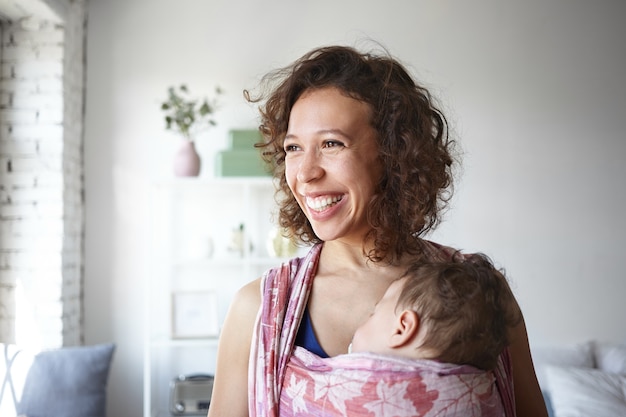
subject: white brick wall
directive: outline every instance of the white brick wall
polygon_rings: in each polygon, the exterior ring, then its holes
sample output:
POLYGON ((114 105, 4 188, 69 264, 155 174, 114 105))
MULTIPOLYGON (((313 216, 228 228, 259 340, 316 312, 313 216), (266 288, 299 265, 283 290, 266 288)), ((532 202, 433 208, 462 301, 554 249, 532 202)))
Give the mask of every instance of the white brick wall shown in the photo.
POLYGON ((85 64, 84 47, 85 39, 85 3, 76 1, 68 8, 69 12, 65 20, 64 73, 63 77, 64 127, 63 171, 64 187, 63 203, 65 209, 63 259, 63 337, 64 345, 77 345, 83 343, 83 270, 84 204, 83 159, 84 82, 85 64))
POLYGON ((85 1, 66 0, 67 12, 60 23, 29 16, 19 20, 2 24, 0 68, 0 341, 38 343, 41 347, 55 347, 63 345, 78 345, 82 343, 82 309, 84 209, 83 193, 82 142, 83 129, 85 1))

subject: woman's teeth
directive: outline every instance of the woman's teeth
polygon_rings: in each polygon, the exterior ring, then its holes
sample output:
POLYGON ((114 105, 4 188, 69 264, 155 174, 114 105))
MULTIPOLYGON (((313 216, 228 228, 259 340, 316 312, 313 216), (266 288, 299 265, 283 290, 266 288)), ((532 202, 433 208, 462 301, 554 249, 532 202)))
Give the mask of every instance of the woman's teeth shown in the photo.
POLYGON ((306 200, 307 206, 316 211, 322 211, 327 208, 342 200, 342 196, 336 196, 332 197, 328 197, 308 198, 306 200))

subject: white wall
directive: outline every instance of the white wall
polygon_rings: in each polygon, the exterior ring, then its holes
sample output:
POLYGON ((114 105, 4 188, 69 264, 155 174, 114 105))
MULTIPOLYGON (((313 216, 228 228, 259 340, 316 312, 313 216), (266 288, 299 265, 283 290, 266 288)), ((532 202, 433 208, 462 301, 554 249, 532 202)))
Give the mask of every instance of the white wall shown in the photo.
POLYGON ((333 43, 354 44, 370 36, 403 60, 441 100, 465 153, 464 171, 447 221, 434 236, 437 240, 466 250, 483 250, 506 268, 525 314, 532 344, 571 343, 593 338, 625 342, 626 282, 621 266, 626 240, 625 204, 626 152, 626 49, 625 3, 618 1, 531 0, 526 2, 397 0, 389 2, 338 1, 144 0, 92 0, 89 7, 86 138, 86 239, 85 334, 87 343, 113 340, 118 344, 109 392, 109 416, 137 416, 141 414, 142 320, 142 279, 146 278, 147 188, 151 181, 170 176, 171 156, 176 144, 175 136, 165 132, 158 105, 169 85, 185 81, 195 92, 210 91, 217 83, 227 91, 217 128, 198 142, 206 166, 202 176, 211 176, 213 152, 225 146, 227 128, 255 126, 256 113, 242 98, 241 90, 255 87, 257 79, 269 69, 286 64, 314 46, 333 43))

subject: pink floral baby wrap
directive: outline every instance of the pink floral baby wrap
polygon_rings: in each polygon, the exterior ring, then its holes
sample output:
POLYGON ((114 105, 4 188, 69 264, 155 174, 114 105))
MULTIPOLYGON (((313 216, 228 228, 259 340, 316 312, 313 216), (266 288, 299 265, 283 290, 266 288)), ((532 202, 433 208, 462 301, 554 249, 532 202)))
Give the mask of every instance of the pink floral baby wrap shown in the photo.
MULTIPOLYGON (((304 311, 322 247, 321 243, 313 247, 307 256, 294 259, 265 273, 262 280, 262 304, 255 328, 251 350, 249 377, 249 416, 265 417, 292 416, 436 416, 440 417, 463 416, 515 417, 515 411, 510 363, 507 350, 501 357, 497 368, 492 372, 483 372, 475 368, 424 360, 420 361, 364 353, 339 355, 331 358, 322 358, 294 344, 301 317, 304 311)), ((427 242, 431 258, 449 259, 452 253, 451 249, 427 242)))

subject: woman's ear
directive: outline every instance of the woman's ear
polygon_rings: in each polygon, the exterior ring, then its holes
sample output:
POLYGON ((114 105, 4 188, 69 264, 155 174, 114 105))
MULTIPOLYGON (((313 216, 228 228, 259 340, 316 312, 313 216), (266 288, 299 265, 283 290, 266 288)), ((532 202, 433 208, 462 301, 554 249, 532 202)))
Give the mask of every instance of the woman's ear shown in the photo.
POLYGON ((397 317, 393 334, 391 335, 389 343, 389 348, 399 348, 411 342, 415 338, 419 331, 420 321, 418 314, 414 311, 406 309, 401 312, 397 317))

